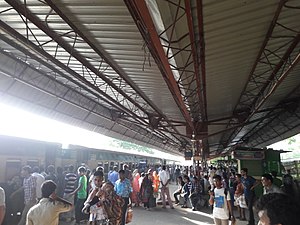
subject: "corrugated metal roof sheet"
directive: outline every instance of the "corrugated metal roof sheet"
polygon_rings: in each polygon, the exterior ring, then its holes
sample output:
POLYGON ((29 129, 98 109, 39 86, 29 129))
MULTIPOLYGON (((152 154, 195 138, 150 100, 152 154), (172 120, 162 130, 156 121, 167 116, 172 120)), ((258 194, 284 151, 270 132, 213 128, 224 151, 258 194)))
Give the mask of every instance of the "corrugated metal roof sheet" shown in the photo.
MULTIPOLYGON (((124 1, 120 0, 53 0, 52 3, 64 14, 61 16, 44 1, 26 0, 26 6, 41 22, 41 26, 47 25, 48 30, 44 32, 30 21, 21 16, 6 2, 0 1, 0 19, 51 56, 43 55, 29 43, 26 43, 8 32, 4 28, 0 28, 1 46, 1 80, 0 89, 6 100, 15 102, 36 112, 76 125, 116 137, 156 147, 179 154, 180 142, 190 138, 186 131, 186 122, 163 76, 161 66, 156 64, 144 39, 124 1), (147 124, 151 114, 160 119, 159 126, 170 130, 152 129, 147 124), (74 48, 69 52, 56 42, 63 42, 68 46, 74 48), (63 20, 68 19, 84 36, 75 32, 70 24, 63 20), (55 40, 44 33, 54 31, 57 35, 55 40), (38 59, 29 55, 37 55, 38 59), (166 141, 172 141, 175 146, 166 141), (29 53, 22 53, 24 49, 29 53)), ((201 38, 197 16, 197 3, 203 2, 203 19, 205 50, 206 82, 207 119, 202 115, 198 117, 191 115, 193 119, 200 118, 208 124, 208 138, 211 151, 218 149, 225 135, 221 131, 231 126, 227 123, 234 120, 238 123, 233 111, 240 108, 239 103, 247 97, 241 95, 244 90, 254 90, 255 84, 248 81, 252 69, 278 5, 279 1, 270 0, 262 1, 257 0, 231 1, 204 0, 191 2, 191 11, 195 40, 201 38), (210 120, 219 120, 224 124, 211 125, 210 120)), ((292 35, 299 33, 300 10, 283 7, 278 20, 283 26, 276 26, 266 47, 272 51, 268 53, 268 59, 274 64, 278 64, 288 45, 282 46, 292 35)), ((185 7, 183 1, 154 1, 147 1, 152 15, 156 16, 156 29, 165 29, 176 17, 176 4, 182 4, 180 10, 185 7), (153 13, 158 9, 160 13, 153 13)), ((299 85, 299 64, 289 74, 259 109, 275 107, 293 90, 299 85)), ((173 45, 181 49, 186 46, 185 50, 176 55, 171 63, 175 63, 179 70, 190 56, 189 40, 187 36, 173 45)), ((180 87, 187 108, 191 114, 200 114, 203 109, 194 106, 197 96, 193 99, 188 97, 197 87, 193 82, 188 88, 180 87)), ((173 35, 178 38, 189 30, 187 17, 183 17, 173 29, 166 32, 164 37, 171 40, 173 35)), ((176 85, 187 85, 191 79, 191 72, 195 67, 191 63, 185 72, 172 71, 174 76, 181 74, 183 82, 176 85)), ((235 141, 244 138, 254 128, 259 126, 260 121, 246 126, 236 134, 235 141)), ((254 73, 261 73, 268 69, 269 65, 260 64, 254 73)), ((299 52, 299 43, 290 55, 292 61, 299 52)), ((267 115, 267 112, 253 115, 250 120, 255 120, 267 115)), ((289 0, 286 5, 297 6, 299 1, 289 0)), ((260 78, 264 82, 269 78, 269 73, 260 78)))

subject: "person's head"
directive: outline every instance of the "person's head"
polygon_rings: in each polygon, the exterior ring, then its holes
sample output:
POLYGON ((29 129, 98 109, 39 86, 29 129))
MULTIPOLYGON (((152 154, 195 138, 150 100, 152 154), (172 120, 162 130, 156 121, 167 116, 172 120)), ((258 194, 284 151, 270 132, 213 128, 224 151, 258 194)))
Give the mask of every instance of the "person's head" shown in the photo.
POLYGON ((118 167, 116 166, 114 166, 113 169, 115 171, 117 171, 118 167))
POLYGON ((101 187, 101 186, 103 182, 104 173, 101 171, 95 171, 93 175, 94 175, 93 177, 93 181, 96 187, 101 187))
POLYGON ((221 180, 222 182, 222 179, 220 175, 216 175, 213 177, 213 181, 216 188, 221 188, 222 184, 221 180))
POLYGON ((255 207, 258 212, 259 219, 259 225, 292 225, 299 224, 298 216, 300 212, 300 208, 299 203, 290 197, 284 194, 278 193, 271 193, 262 196, 257 202, 255 207))
POLYGON ((289 175, 284 175, 282 181, 284 186, 292 186, 294 182, 293 181, 293 177, 289 175))
POLYGON ((39 173, 40 172, 40 168, 38 166, 34 166, 32 170, 33 173, 39 173))
POLYGON ((84 166, 82 166, 78 168, 78 172, 79 176, 81 176, 85 175, 86 171, 86 170, 84 166))
POLYGON ((182 182, 183 180, 182 176, 178 176, 177 180, 179 181, 177 182, 182 182))
POLYGON ((119 176, 120 180, 124 180, 125 178, 125 170, 121 170, 123 169, 119 170, 119 176))
POLYGON ((96 169, 96 171, 104 171, 104 168, 102 166, 98 166, 96 169))
POLYGON ((63 168, 61 167, 57 167, 56 170, 57 174, 63 174, 63 168))
POLYGON ((275 178, 277 177, 277 172, 275 171, 271 171, 271 175, 275 178))
POLYGON ((166 165, 163 165, 162 168, 162 170, 166 170, 166 165))
POLYGON ((47 172, 50 174, 54 174, 55 173, 55 169, 54 165, 49 165, 47 168, 47 172))
POLYGON ((269 174, 263 174, 261 180, 262 184, 264 187, 268 187, 272 185, 273 181, 273 177, 269 174))
POLYGON ((27 165, 23 167, 21 171, 21 176, 24 177, 29 177, 29 176, 31 173, 31 167, 28 165, 27 165))
POLYGON ((190 180, 188 175, 184 175, 183 177, 183 181, 186 183, 188 183, 190 180))
POLYGON ((147 176, 149 180, 152 180, 152 174, 148 172, 147 171, 147 176))
POLYGON ((40 165, 39 170, 40 168, 40 172, 45 172, 45 168, 44 165, 40 165))
POLYGON ((74 166, 72 165, 70 165, 68 169, 69 172, 73 173, 74 171, 74 166))
POLYGON ((241 181, 241 174, 236 174, 235 177, 238 183, 239 182, 241 181))
POLYGON ((123 166, 123 170, 127 170, 129 168, 127 164, 124 164, 123 166))
POLYGON ((248 175, 248 169, 246 168, 242 168, 241 171, 241 176, 243 176, 243 177, 248 175))
POLYGON ((57 185, 51 180, 46 180, 48 181, 44 181, 41 186, 42 197, 45 198, 49 198, 49 196, 53 194, 55 192, 57 185))
POLYGON ((143 171, 141 174, 141 177, 145 177, 145 173, 143 171))

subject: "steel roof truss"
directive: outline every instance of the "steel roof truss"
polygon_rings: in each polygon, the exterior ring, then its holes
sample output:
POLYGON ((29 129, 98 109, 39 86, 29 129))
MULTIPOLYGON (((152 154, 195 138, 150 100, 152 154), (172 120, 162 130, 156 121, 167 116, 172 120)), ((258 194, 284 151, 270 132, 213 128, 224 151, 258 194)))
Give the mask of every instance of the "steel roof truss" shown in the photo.
MULTIPOLYGON (((285 1, 283 0, 279 4, 260 51, 250 74, 248 82, 240 98, 239 102, 236 106, 234 111, 242 112, 243 111, 248 112, 248 116, 245 121, 249 120, 263 105, 289 73, 299 61, 299 57, 297 45, 298 45, 300 38, 300 34, 293 29, 290 29, 286 26, 278 25, 281 16, 285 17, 279 13, 283 11, 283 14, 288 13, 287 7, 284 6, 285 1), (281 31, 284 29, 284 32, 290 34, 282 40, 281 36, 276 36, 276 32, 281 31), (273 41, 278 39, 284 43, 274 49, 273 41), (285 10, 281 9, 285 7, 285 10)), ((229 143, 242 129, 241 127, 230 134, 226 134, 222 137, 223 142, 229 143)), ((289 9, 292 10, 296 9, 289 9)))

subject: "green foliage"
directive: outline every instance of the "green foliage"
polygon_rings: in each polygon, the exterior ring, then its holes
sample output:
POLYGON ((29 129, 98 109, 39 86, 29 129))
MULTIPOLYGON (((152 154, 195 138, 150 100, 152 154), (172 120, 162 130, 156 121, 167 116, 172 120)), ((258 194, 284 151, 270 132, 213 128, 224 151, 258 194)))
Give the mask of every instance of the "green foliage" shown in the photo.
POLYGON ((111 142, 111 146, 119 148, 126 150, 132 151, 136 151, 142 153, 154 154, 153 150, 150 148, 142 146, 132 143, 115 139, 111 142))
POLYGON ((294 143, 296 143, 296 139, 295 136, 293 137, 288 138, 288 144, 291 145, 294 143))
POLYGON ((291 137, 285 140, 281 141, 282 145, 281 149, 282 148, 284 150, 290 151, 290 152, 282 154, 282 159, 295 159, 300 158, 300 135, 296 135, 296 136, 291 137))

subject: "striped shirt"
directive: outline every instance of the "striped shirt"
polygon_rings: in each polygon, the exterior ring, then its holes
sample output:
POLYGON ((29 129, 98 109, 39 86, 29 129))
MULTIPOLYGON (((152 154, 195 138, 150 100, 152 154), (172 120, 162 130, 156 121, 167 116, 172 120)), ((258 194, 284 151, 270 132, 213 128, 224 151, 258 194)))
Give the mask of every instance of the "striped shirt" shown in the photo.
POLYGON ((26 204, 31 203, 36 201, 36 178, 34 176, 30 175, 28 178, 24 178, 23 182, 24 194, 24 203, 26 204))
POLYGON ((75 189, 77 178, 76 174, 74 173, 67 173, 65 176, 65 188, 64 193, 67 194, 72 193, 75 189))

